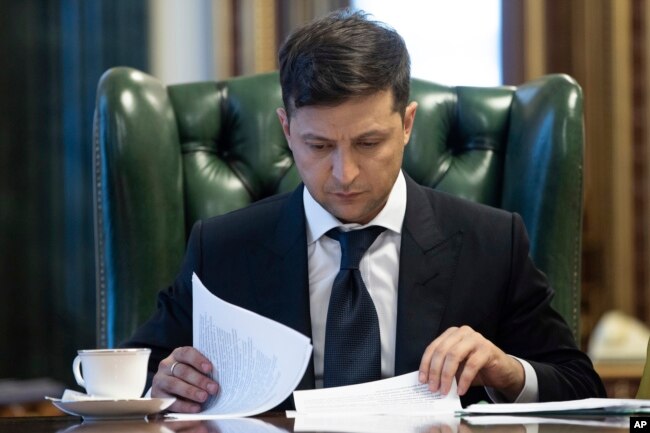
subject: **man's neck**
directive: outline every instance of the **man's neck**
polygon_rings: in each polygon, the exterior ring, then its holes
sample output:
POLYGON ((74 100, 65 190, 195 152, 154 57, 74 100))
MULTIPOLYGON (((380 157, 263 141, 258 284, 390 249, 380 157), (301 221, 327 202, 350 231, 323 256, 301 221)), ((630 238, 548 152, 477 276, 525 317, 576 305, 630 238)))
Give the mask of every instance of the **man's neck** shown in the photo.
POLYGON ((331 214, 316 201, 306 188, 303 189, 303 200, 307 225, 307 240, 309 244, 317 240, 329 230, 336 227, 340 227, 344 229, 355 229, 372 225, 376 225, 381 226, 398 233, 401 233, 404 217, 406 210, 406 182, 401 169, 398 175, 389 195, 386 203, 382 209, 368 224, 348 223, 343 223, 331 214))

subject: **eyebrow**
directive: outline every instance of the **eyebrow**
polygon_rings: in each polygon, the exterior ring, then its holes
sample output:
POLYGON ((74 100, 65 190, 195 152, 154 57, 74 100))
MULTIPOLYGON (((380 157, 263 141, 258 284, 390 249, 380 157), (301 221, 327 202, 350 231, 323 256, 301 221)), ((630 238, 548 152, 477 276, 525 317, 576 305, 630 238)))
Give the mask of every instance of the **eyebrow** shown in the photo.
MULTIPOLYGON (((352 141, 357 141, 365 139, 372 138, 376 137, 383 138, 389 135, 391 131, 391 127, 386 129, 374 129, 363 133, 357 136, 352 138, 352 141)), ((300 136, 304 140, 313 140, 327 142, 334 142, 335 140, 330 139, 330 138, 313 133, 306 133, 300 136)))

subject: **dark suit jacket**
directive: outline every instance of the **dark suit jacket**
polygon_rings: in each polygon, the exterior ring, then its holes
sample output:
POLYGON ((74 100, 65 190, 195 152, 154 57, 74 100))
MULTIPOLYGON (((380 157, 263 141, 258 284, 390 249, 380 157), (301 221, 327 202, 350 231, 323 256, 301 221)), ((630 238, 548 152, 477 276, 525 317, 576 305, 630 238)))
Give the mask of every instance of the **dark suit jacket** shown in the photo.
MULTIPOLYGON (((525 227, 518 215, 467 201, 420 186, 407 177, 407 206, 401 242, 395 370, 396 375, 417 370, 425 347, 448 327, 469 325, 507 353, 529 361, 537 372, 540 401, 549 401, 604 396, 604 389, 587 356, 577 349, 570 330, 559 314, 549 306, 553 293, 544 275, 531 262, 525 227)), ((301 185, 293 193, 272 197, 237 211, 196 223, 190 236, 181 272, 171 287, 159 295, 157 313, 124 345, 134 347, 151 347, 150 374, 156 373, 158 363, 175 348, 192 344, 192 327, 191 274, 195 271, 207 288, 221 298, 289 326, 307 336, 311 336, 306 231, 301 185)), ((488 398, 482 387, 474 387, 463 400, 464 405, 488 398)), ((310 365, 298 389, 314 388, 313 365, 310 365)))

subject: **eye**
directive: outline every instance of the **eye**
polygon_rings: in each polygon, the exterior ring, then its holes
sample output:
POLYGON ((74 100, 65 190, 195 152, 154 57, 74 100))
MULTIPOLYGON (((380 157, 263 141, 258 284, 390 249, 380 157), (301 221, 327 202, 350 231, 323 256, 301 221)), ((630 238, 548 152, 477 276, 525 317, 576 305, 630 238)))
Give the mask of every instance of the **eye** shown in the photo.
POLYGON ((329 145, 325 143, 315 142, 306 142, 306 144, 311 150, 316 151, 321 151, 326 150, 329 146, 329 145))
POLYGON ((367 148, 372 148, 378 145, 380 143, 376 141, 361 141, 363 142, 358 142, 358 144, 360 147, 367 148))

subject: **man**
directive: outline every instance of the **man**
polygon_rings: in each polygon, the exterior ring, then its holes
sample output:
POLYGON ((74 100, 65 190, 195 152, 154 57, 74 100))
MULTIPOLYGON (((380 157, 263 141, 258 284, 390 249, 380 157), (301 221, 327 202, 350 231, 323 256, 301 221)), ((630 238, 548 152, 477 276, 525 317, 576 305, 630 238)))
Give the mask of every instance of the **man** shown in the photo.
POLYGON ((410 78, 409 56, 402 39, 395 31, 358 13, 337 12, 297 30, 285 41, 279 56, 284 107, 276 110, 303 184, 292 193, 260 201, 247 208, 197 223, 192 231, 182 269, 174 285, 159 295, 159 310, 125 345, 152 347, 152 365, 158 363, 151 390, 152 397, 178 397, 172 411, 199 412, 201 403, 218 391, 218 384, 207 376, 215 367, 192 346, 191 272, 195 272, 217 296, 285 324, 313 338, 314 360, 298 388, 354 383, 419 370, 419 379, 433 391, 448 392, 455 376, 464 405, 481 400, 528 402, 604 396, 604 389, 588 358, 577 349, 568 326, 550 306, 552 293, 543 274, 530 262, 526 231, 519 216, 456 198, 419 186, 401 172, 403 153, 409 140, 418 104, 408 102, 410 78), (369 239, 362 248, 350 253, 355 238, 369 239), (356 254, 355 264, 343 264, 356 254))

